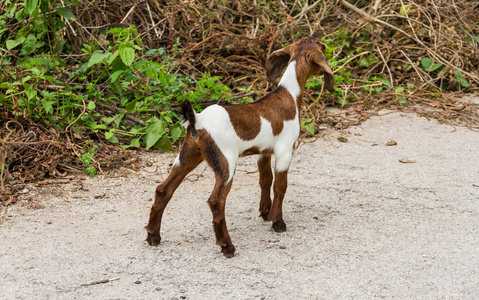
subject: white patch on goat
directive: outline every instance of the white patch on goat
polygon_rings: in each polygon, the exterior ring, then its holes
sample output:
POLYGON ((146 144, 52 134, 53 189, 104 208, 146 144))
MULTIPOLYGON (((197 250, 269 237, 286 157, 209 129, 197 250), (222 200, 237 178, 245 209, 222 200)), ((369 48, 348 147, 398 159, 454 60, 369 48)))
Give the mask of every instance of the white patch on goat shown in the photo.
POLYGON ((295 102, 300 94, 301 94, 301 88, 298 82, 296 74, 296 59, 289 64, 280 81, 278 85, 278 86, 282 86, 286 88, 292 96, 295 102))
POLYGON ((237 158, 239 154, 235 146, 238 139, 239 139, 230 120, 229 115, 225 109, 218 105, 211 105, 200 113, 196 115, 196 124, 195 126, 196 130, 205 129, 211 136, 213 140, 227 160, 229 169, 229 177, 227 183, 229 183, 233 176, 235 170, 237 158))
POLYGON ((179 167, 180 165, 180 155, 179 153, 176 157, 174 162, 172 166, 175 167, 179 167))
POLYGON ((229 183, 233 177, 235 170, 238 157, 242 152, 252 147, 256 147, 261 151, 268 149, 272 149, 276 157, 275 168, 277 172, 286 171, 289 167, 293 151, 293 145, 299 135, 299 125, 298 114, 297 110, 295 120, 284 121, 284 127, 282 131, 278 136, 274 136, 271 123, 260 116, 261 124, 260 133, 252 140, 242 140, 237 134, 230 120, 228 112, 222 107, 218 105, 212 105, 204 110, 202 113, 196 115, 196 130, 204 129, 210 134, 213 140, 227 160, 229 169, 229 175, 227 183, 229 183))
POLYGON ((189 123, 189 121, 187 120, 181 120, 180 122, 183 127, 186 128, 188 127, 189 123))
POLYGON ((290 165, 294 149, 294 144, 298 137, 299 137, 300 129, 298 114, 297 110, 295 119, 288 121, 284 121, 284 126, 282 131, 275 141, 274 149, 275 159, 275 171, 280 172, 287 171, 290 165))

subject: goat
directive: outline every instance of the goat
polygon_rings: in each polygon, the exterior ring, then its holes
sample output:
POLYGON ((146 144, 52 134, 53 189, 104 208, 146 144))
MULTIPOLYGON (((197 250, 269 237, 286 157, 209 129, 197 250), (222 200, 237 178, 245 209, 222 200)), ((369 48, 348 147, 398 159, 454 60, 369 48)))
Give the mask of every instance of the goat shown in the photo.
POLYGON ((282 205, 287 186, 287 175, 293 153, 295 142, 300 134, 300 111, 305 83, 309 77, 324 74, 324 85, 330 92, 334 92, 334 77, 325 57, 325 45, 312 37, 307 37, 272 53, 266 63, 266 72, 268 81, 273 82, 278 78, 284 68, 287 67, 276 89, 265 96, 251 103, 239 105, 212 105, 197 114, 187 99, 182 105, 182 121, 187 130, 183 146, 175 160, 168 176, 164 182, 157 186, 155 193, 155 201, 151 209, 148 225, 146 227, 148 244, 156 246, 161 242, 160 231, 162 215, 174 192, 188 173, 205 160, 215 173, 215 186, 208 201, 213 217, 213 224, 217 245, 221 246, 222 252, 226 257, 234 256, 235 248, 228 233, 225 218, 225 210, 226 198, 231 188, 237 160, 240 156, 259 155, 257 162, 261 192, 259 208, 260 216, 265 220, 272 221, 272 228, 278 233, 287 229, 282 216, 282 205), (273 178, 271 160, 271 155, 275 155, 274 195, 273 202, 270 195, 273 178))

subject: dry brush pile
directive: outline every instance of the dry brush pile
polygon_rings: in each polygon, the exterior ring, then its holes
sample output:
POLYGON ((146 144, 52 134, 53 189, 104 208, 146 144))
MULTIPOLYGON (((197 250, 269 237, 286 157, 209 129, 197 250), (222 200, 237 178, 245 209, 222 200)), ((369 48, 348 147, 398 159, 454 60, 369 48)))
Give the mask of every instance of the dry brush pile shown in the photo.
MULTIPOLYGON (((108 29, 135 25, 145 49, 172 48, 179 43, 182 50, 174 53, 174 72, 197 80, 206 72, 222 77, 221 81, 240 96, 246 90, 260 96, 273 88, 267 82, 264 69, 266 60, 271 52, 304 36, 314 36, 322 39, 328 46, 327 56, 336 76, 336 90, 335 94, 324 93, 320 78, 309 81, 305 99, 304 122, 310 132, 325 124, 341 127, 359 123, 383 108, 409 110, 453 124, 479 129, 478 106, 456 100, 460 94, 477 92, 479 80, 479 1, 421 0, 417 1, 403 0, 396 1, 372 0, 347 1, 343 0, 249 1, 225 0, 193 1, 129 0, 81 1, 68 7, 76 18, 64 19, 66 26, 60 31, 69 46, 69 52, 62 54, 65 60, 74 63, 83 57, 80 50, 84 44, 101 46, 113 41, 107 33, 108 29), (337 115, 325 111, 325 106, 339 106, 345 109, 337 115)), ((20 124, 4 112, 2 116, 0 163, 2 167, 0 191, 4 196, 1 201, 13 201, 17 191, 11 185, 40 180, 47 176, 63 176, 68 171, 84 171, 78 157, 92 152, 92 146, 83 137, 70 130, 61 131, 38 124, 20 124), (4 167, 17 161, 17 168, 7 172, 4 167)), ((111 157, 124 160, 127 154, 115 147, 103 143, 99 150, 95 149, 96 166, 106 168, 113 166, 111 157)), ((14 55, 11 51, 3 51, 3 56, 14 55)), ((69 2, 57 1, 57 7, 69 2)))
POLYGON ((264 73, 265 62, 270 52, 304 36, 321 37, 330 48, 328 55, 337 75, 338 93, 333 96, 323 94, 321 90, 309 91, 306 114, 317 126, 321 123, 337 124, 345 121, 344 117, 328 116, 324 110, 325 105, 344 104, 351 103, 352 112, 345 123, 356 124, 370 116, 371 112, 385 106, 413 110, 426 116, 438 118, 445 122, 478 128, 477 109, 467 104, 457 102, 454 94, 444 97, 444 93, 475 92, 479 81, 479 18, 477 1, 406 0, 394 1, 375 0, 367 1, 324 0, 316 1, 238 1, 234 0, 188 1, 114 1, 81 3, 74 13, 80 17, 70 30, 65 29, 70 41, 84 42, 112 27, 136 25, 144 42, 151 48, 163 47, 170 48, 178 38, 184 50, 177 55, 177 71, 197 78, 207 71, 222 77, 222 81, 233 88, 250 87, 260 96, 270 89, 264 73))

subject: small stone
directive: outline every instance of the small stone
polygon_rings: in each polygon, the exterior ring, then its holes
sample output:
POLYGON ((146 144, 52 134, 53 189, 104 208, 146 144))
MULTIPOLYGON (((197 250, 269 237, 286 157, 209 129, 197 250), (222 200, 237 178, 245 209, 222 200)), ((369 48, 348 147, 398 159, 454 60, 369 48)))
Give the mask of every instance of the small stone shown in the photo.
POLYGON ((279 246, 279 249, 286 249, 286 246, 279 246))
POLYGON ((136 284, 140 284, 143 283, 139 280, 137 280, 133 283, 136 284))
POLYGON ((160 291, 163 289, 161 287, 157 287, 156 286, 155 291, 160 291))
POLYGON ((397 144, 397 142, 393 140, 390 140, 384 145, 389 146, 396 146, 397 144))
POLYGON ((338 141, 344 143, 348 142, 348 139, 345 137, 340 136, 340 137, 337 138, 338 141))

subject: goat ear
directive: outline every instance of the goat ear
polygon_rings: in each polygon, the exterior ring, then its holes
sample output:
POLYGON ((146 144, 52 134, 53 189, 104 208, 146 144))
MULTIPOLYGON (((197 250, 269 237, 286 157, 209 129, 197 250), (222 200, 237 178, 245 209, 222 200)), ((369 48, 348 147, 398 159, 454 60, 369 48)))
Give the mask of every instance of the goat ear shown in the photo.
POLYGON ((268 59, 266 65, 266 72, 268 81, 272 83, 273 82, 278 78, 283 70, 286 66, 290 59, 290 56, 289 51, 284 51, 288 48, 284 48, 273 52, 268 59))
POLYGON ((321 54, 316 55, 313 57, 313 61, 320 66, 323 70, 325 87, 331 93, 335 91, 334 86, 335 81, 333 72, 332 71, 329 65, 326 60, 325 55, 321 53, 321 54))

